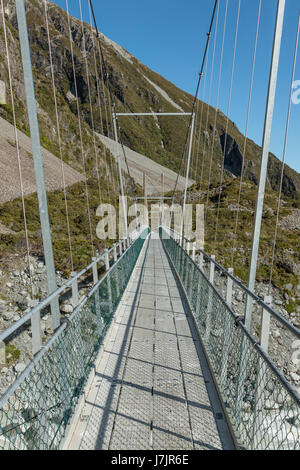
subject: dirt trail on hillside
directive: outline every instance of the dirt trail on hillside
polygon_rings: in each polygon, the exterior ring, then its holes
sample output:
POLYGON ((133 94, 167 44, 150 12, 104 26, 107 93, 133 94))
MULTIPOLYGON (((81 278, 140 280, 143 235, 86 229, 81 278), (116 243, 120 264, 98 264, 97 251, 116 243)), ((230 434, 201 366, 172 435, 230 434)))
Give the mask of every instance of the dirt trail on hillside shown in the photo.
MULTIPOLYGON (((0 117, 0 204, 17 198, 21 196, 20 184, 18 168, 18 164, 15 140, 14 127, 9 123, 0 117)), ((36 188, 31 143, 30 138, 18 130, 23 184, 25 196, 36 192, 36 188)), ((47 191, 53 191, 61 189, 63 186, 61 161, 47 150, 42 149, 44 167, 45 181, 47 191)), ((83 180, 83 175, 66 164, 64 164, 64 169, 66 186, 70 186, 78 182, 83 180)))
MULTIPOLYGON (((147 178, 147 195, 161 195, 161 174, 164 173, 164 192, 168 192, 174 190, 175 183, 178 175, 173 171, 159 164, 147 157, 132 150, 124 145, 127 160, 131 175, 137 183, 143 186, 143 173, 145 173, 147 178)), ((110 151, 116 158, 116 146, 115 141, 103 135, 97 134, 101 141, 110 151)), ((178 178, 177 190, 183 191, 185 186, 185 178, 181 176, 178 178)), ((122 169, 127 173, 127 168, 122 151, 121 151, 121 161, 122 169)), ((195 182, 190 179, 189 182, 189 187, 195 182)))

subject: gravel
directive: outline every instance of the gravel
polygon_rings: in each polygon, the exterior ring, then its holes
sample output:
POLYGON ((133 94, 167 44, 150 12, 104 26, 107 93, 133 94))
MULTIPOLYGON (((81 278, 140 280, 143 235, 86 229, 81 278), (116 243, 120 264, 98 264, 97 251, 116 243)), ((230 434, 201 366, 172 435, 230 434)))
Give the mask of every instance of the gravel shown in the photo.
MULTIPOLYGON (((145 173, 147 177, 147 195, 161 195, 161 174, 164 173, 164 186, 165 192, 173 190, 178 175, 173 171, 155 162, 149 158, 132 150, 128 147, 124 146, 131 175, 137 183, 143 186, 143 173, 145 173)), ((115 141, 103 135, 97 134, 101 141, 110 151, 116 158, 116 146, 115 141)), ((183 191, 185 186, 185 179, 181 175, 178 179, 177 190, 183 191)), ((121 161, 122 169, 127 172, 127 167, 123 157, 121 161)), ((189 185, 193 185, 194 181, 189 179, 189 185)))
MULTIPOLYGON (((0 183, 0 204, 4 203, 13 199, 20 197, 20 186, 16 153, 14 131, 14 127, 9 123, 0 117, 0 172, 1 176, 0 183)), ((35 178, 32 154, 31 139, 18 130, 23 185, 25 196, 36 192, 35 178)), ((63 188, 62 180, 61 161, 47 150, 42 148, 45 177, 45 182, 47 191, 53 191, 63 188)), ((83 175, 73 169, 69 165, 64 164, 66 187, 84 180, 83 175)), ((0 224, 0 233, 14 233, 9 229, 0 224)))

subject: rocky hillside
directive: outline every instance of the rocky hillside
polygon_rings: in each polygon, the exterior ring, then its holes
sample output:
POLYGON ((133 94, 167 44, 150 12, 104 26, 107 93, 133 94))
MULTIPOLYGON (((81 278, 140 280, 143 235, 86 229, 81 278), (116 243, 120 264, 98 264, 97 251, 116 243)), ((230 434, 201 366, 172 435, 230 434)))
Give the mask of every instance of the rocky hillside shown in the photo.
MULTIPOLYGON (((89 104, 89 98, 84 55, 84 42, 86 46, 90 75, 90 81, 95 129, 98 133, 112 134, 110 114, 105 111, 104 100, 109 106, 107 88, 109 84, 118 111, 159 112, 190 111, 193 97, 178 88, 143 64, 117 44, 103 36, 102 43, 104 56, 107 64, 108 72, 102 92, 102 120, 98 109, 97 84, 97 76, 94 65, 94 51, 97 55, 97 70, 101 70, 95 36, 91 31, 89 25, 85 25, 83 38, 80 22, 72 17, 71 24, 74 46, 76 74, 81 105, 82 120, 90 126, 92 121, 89 104)), ((76 104, 74 100, 74 83, 71 58, 68 23, 66 13, 55 5, 50 3, 49 15, 53 57, 63 131, 64 157, 66 161, 72 160, 75 166, 79 154, 76 124, 76 104)), ((140 117, 132 119, 119 120, 124 143, 133 149, 176 171, 181 157, 187 122, 184 118, 163 118, 156 119, 140 117)), ((53 101, 51 93, 47 93, 51 86, 50 66, 44 12, 44 3, 40 0, 31 0, 27 2, 29 30, 36 84, 37 97, 40 108, 42 142, 57 152, 57 140, 53 127, 53 101)), ((228 172, 236 176, 240 176, 243 142, 243 136, 231 120, 225 151, 225 166, 228 172)), ((208 111, 208 128, 199 132, 199 121, 196 127, 196 147, 199 148, 201 159, 205 145, 207 161, 212 143, 214 128, 215 109, 204 105, 202 122, 205 124, 208 111)), ((217 117, 215 149, 212 174, 218 179, 218 173, 225 142, 226 117, 219 111, 217 117)), ((261 148, 248 139, 246 159, 246 177, 257 183, 261 148)), ((284 194, 296 197, 300 188, 300 175, 286 166, 284 181, 284 194)), ((18 51, 17 42, 17 26, 13 0, 9 0, 6 8, 14 51, 18 51)), ((280 162, 271 155, 269 169, 269 186, 277 190, 280 177, 280 162)), ((22 91, 22 74, 19 64, 19 54, 13 54, 13 73, 16 87, 22 91)), ((19 123, 22 128, 27 128, 26 118, 21 111, 24 105, 24 91, 19 94, 19 123)), ((6 79, 4 56, 4 49, 1 43, 0 70, 0 79, 6 79)), ((195 163, 191 173, 194 179, 200 178, 202 166, 195 163)), ((204 163, 204 179, 206 179, 209 165, 204 163)), ((4 116, 9 117, 9 113, 2 109, 4 116)), ((202 103, 198 102, 201 110, 202 103)))
MULTIPOLYGON (((0 117, 0 172, 1 176, 0 185, 0 204, 18 198, 20 194, 20 189, 19 174, 16 155, 16 149, 14 127, 8 122, 0 117)), ((18 138, 20 153, 20 164, 22 171, 22 177, 24 194, 28 195, 36 192, 36 188, 31 143, 31 139, 23 133, 19 131, 18 138)), ((44 165, 46 191, 54 191, 63 188, 61 161, 44 148, 42 152, 44 165)), ((63 162, 64 178, 66 187, 73 186, 74 184, 84 180, 83 175, 63 162)))
MULTIPOLYGON (((96 133, 112 137, 111 112, 108 88, 110 88, 117 111, 156 112, 190 111, 193 97, 180 89, 144 65, 123 48, 102 35, 102 46, 107 68, 103 86, 100 90, 100 107, 98 102, 97 82, 102 70, 95 34, 89 25, 85 25, 83 37, 80 21, 71 17, 71 27, 82 124, 84 153, 87 164, 87 172, 94 234, 97 221, 94 213, 99 201, 92 129, 92 116, 96 133), (88 60, 93 117, 90 110, 85 60, 85 52, 88 60)), ((67 14, 51 2, 49 8, 49 21, 64 161, 82 173, 82 160, 79 135, 67 14)), ((195 149, 199 148, 200 162, 193 158, 191 177, 199 182, 203 170, 203 183, 195 185, 190 194, 190 200, 205 201, 209 190, 210 210, 206 233, 206 248, 211 251, 216 209, 216 188, 220 178, 220 169, 225 141, 226 116, 218 110, 215 130, 214 125, 215 109, 199 101, 197 109, 203 109, 202 123, 208 122, 207 131, 203 127, 199 133, 199 119, 196 126, 195 149), (211 187, 208 188, 209 157, 215 131, 211 187), (206 159, 202 165, 203 150, 206 159)), ((124 145, 177 172, 181 158, 187 123, 185 118, 152 118, 139 117, 119 120, 124 145)), ((59 152, 52 89, 49 53, 43 0, 28 0, 26 4, 41 135, 43 146, 59 157, 59 152)), ((229 121, 225 152, 225 185, 222 193, 220 228, 224 233, 218 249, 219 254, 228 264, 231 257, 230 251, 238 189, 244 138, 233 122, 229 121)), ((241 220, 248 219, 238 234, 241 257, 237 259, 242 278, 246 278, 249 250, 261 151, 260 147, 248 139, 245 172, 245 188, 242 204, 247 210, 243 211, 241 220)), ((9 43, 18 126, 26 134, 28 130, 14 0, 7 0, 5 9, 8 28, 9 43)), ((83 183, 77 183, 68 189, 71 219, 71 229, 79 267, 91 257, 91 251, 87 244, 88 223, 83 183)), ((291 230, 280 229, 276 263, 277 282, 282 286, 293 279, 293 285, 298 285, 298 244, 299 224, 291 230), (291 259, 292 268, 287 266, 286 259, 291 259)), ((280 178, 280 161, 271 155, 268 176, 268 194, 265 211, 262 245, 269 248, 263 252, 260 261, 260 277, 266 280, 268 276, 268 267, 275 217, 277 192, 280 178)), ((63 194, 60 190, 49 194, 49 205, 56 261, 59 267, 65 270, 69 267, 63 194)), ((24 239, 20 199, 5 204, 0 207, 0 223, 15 233, 7 233, 0 238, 1 254, 24 245, 24 239)), ((101 200, 114 202, 118 191, 117 174, 113 159, 97 137, 96 142, 101 183, 101 200)), ((300 175, 286 166, 283 186, 284 198, 281 218, 290 217, 295 220, 294 211, 299 209, 300 175)), ((36 197, 32 195, 25 200, 28 210, 28 224, 34 249, 39 253, 41 248, 36 197)), ((8 85, 3 31, 0 27, 0 79, 8 85)), ((0 105, 0 115, 8 121, 12 120, 10 101, 7 92, 7 105, 0 105)))

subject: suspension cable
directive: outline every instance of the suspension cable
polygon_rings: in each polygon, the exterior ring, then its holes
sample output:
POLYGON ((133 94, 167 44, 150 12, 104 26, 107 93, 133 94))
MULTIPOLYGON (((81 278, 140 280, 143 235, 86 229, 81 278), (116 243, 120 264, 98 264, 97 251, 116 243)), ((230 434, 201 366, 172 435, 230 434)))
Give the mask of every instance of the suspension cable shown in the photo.
POLYGON ((79 104, 78 88, 75 67, 74 55, 72 34, 71 31, 71 26, 69 10, 68 0, 66 0, 66 7, 68 22, 69 33, 71 54, 74 82, 76 102, 77 109, 78 123, 80 138, 81 155, 82 161, 82 165, 84 173, 85 191, 86 201, 87 205, 88 221, 90 234, 90 238, 93 256, 95 253, 93 236, 92 231, 91 215, 90 210, 88 189, 87 176, 86 165, 83 145, 83 141, 81 120, 79 104))
POLYGON ((218 30, 219 10, 219 4, 218 7, 216 23, 216 29, 215 33, 214 44, 212 62, 211 76, 210 79, 209 94, 207 106, 206 125, 205 130, 205 134, 203 150, 202 166, 201 177, 200 186, 200 190, 201 192, 204 168, 206 144, 206 138, 208 130, 209 109, 210 107, 211 100, 212 86, 213 81, 214 65, 215 60, 216 42, 218 30))
POLYGON ((5 14, 4 9, 3 0, 1 0, 1 9, 3 25, 5 44, 7 65, 8 67, 8 74, 12 108, 14 130, 18 168, 19 181, 20 185, 22 205, 26 245, 27 257, 27 261, 30 280, 31 292, 33 296, 33 282, 32 273, 30 267, 30 250, 29 235, 28 231, 26 210, 25 203, 25 197, 22 173, 21 161, 19 140, 17 126, 15 107, 15 102, 13 92, 13 86, 11 68, 6 25, 5 14))
POLYGON ((49 26, 48 11, 48 0, 44 0, 45 18, 47 35, 49 54, 51 73, 53 93, 55 109, 56 123, 58 139, 59 152, 60 156, 62 177, 63 187, 64 200, 65 204, 66 220, 67 226, 68 238, 70 257, 71 267, 71 271, 75 271, 74 270, 72 247, 71 235, 69 215, 66 186, 65 176, 65 172, 63 159, 62 146, 60 125, 59 121, 57 100, 53 60, 51 42, 49 26))
MULTIPOLYGON (((101 67, 103 71, 103 74, 107 81, 108 99, 108 107, 110 111, 111 129, 113 129, 112 108, 115 111, 116 106, 115 103, 111 89, 106 63, 103 52, 100 35, 98 28, 96 19, 92 0, 88 0, 89 2, 93 18, 94 24, 96 30, 96 34, 98 41, 100 56, 101 63, 101 67)), ((113 136, 113 131, 112 134, 113 136)))
MULTIPOLYGON (((200 140, 202 137, 202 125, 204 117, 204 112, 203 114, 205 101, 206 91, 207 77, 208 61, 206 61, 205 68, 204 76, 203 89, 203 97, 201 105, 201 112, 200 123, 199 134, 200 140)), ((200 183, 200 187, 201 187, 202 177, 203 165, 201 165, 200 183)), ((199 158, 200 150, 197 157, 197 172, 198 170, 199 158)), ((208 48, 208 53, 209 51, 209 46, 208 48)))
POLYGON ((232 267, 233 267, 236 248, 236 241, 237 233, 239 218, 240 206, 243 180, 245 167, 246 151, 248 134, 248 130, 250 114, 252 98, 255 68, 257 51, 258 40, 260 23, 261 9, 261 0, 259 0, 258 14, 255 41, 253 58, 252 67, 250 87, 249 94, 247 116, 246 121, 245 136, 243 149, 241 173, 240 180, 238 198, 237 212, 236 217, 234 235, 233 240, 232 263, 232 267))
POLYGON ((190 118, 184 147, 178 172, 172 197, 172 202, 174 201, 174 197, 180 174, 183 163, 185 153, 187 146, 189 135, 190 130, 192 125, 193 116, 198 96, 201 81, 203 74, 204 67, 208 50, 208 48, 211 36, 211 33, 214 21, 216 9, 219 0, 215 0, 215 2, 211 20, 209 31, 207 34, 207 39, 201 69, 199 75, 196 91, 192 107, 192 112, 190 118))
MULTIPOLYGON (((216 27, 215 32, 214 43, 212 61, 211 75, 210 80, 209 93, 207 107, 206 125, 205 130, 205 136, 207 135, 208 129, 209 110, 211 101, 212 87, 213 82, 214 66, 215 61, 216 43, 217 36, 218 32, 219 14, 219 8, 220 4, 218 4, 217 16, 216 21, 216 27)), ((204 168, 206 144, 206 139, 204 138, 203 154, 202 165, 201 177, 200 186, 200 190, 201 192, 203 175, 204 168)))
MULTIPOLYGON (((118 141, 120 146, 122 150, 123 155, 126 168, 128 173, 130 178, 130 172, 126 155, 122 140, 121 139, 121 131, 120 126, 117 126, 118 137, 118 141)), ((125 192, 128 196, 128 186, 125 178, 124 184, 125 190, 125 192)))
POLYGON ((119 140, 121 145, 124 158, 124 159, 129 177, 132 178, 131 175, 129 166, 128 161, 125 150, 121 136, 121 131, 120 126, 118 126, 119 136, 119 140))
POLYGON ((230 87, 228 106, 227 113, 226 127, 224 144, 223 155, 221 170, 221 174, 218 204, 216 222, 215 231, 215 235, 214 242, 216 243, 218 228, 219 217, 221 197, 223 180, 225 161, 225 155, 228 135, 229 117, 231 106, 232 93, 235 65, 236 58, 237 44, 239 25, 240 14, 241 0, 239 0, 238 6, 238 10, 235 35, 234 50, 232 67, 230 87))
POLYGON ((284 144, 281 172, 280 185, 278 199, 277 208, 275 229, 273 246, 272 253, 271 268, 270 272, 269 285, 269 294, 271 287, 272 283, 273 271, 274 267, 275 253, 277 240, 279 219, 281 202, 283 182, 287 146, 289 129, 291 110, 292 97, 293 89, 293 85, 295 77, 298 49, 299 44, 300 22, 300 15, 299 13, 296 41, 294 57, 291 84, 290 90, 288 111, 286 125, 284 144))
MULTIPOLYGON (((215 64, 216 49, 218 33, 219 23, 220 3, 218 6, 216 25, 213 51, 212 62, 212 66, 210 80, 209 91, 209 95, 207 107, 206 122, 205 130, 206 136, 208 131, 208 126, 209 110, 211 101, 212 87, 214 74, 215 64)), ((202 185, 202 178, 204 166, 205 157, 206 143, 205 138, 204 141, 203 153, 202 170, 200 187, 200 191, 201 191, 202 185)), ((211 157, 209 168, 209 172, 211 171, 212 159, 211 157)))
MULTIPOLYGON (((100 46, 99 38, 98 37, 96 42, 99 56, 100 64, 100 81, 99 78, 96 55, 96 51, 94 49, 94 57, 96 76, 98 97, 101 128, 102 135, 105 135, 102 115, 101 106, 100 89, 99 82, 101 82, 101 86, 102 90, 104 107, 106 127, 107 127, 107 137, 109 137, 108 126, 109 125, 106 101, 106 93, 104 83, 104 76, 100 46)), ((112 156, 108 151, 106 145, 104 145, 105 163, 106 172, 107 178, 107 182, 110 180, 113 190, 113 198, 115 201, 115 205, 117 202, 117 195, 113 169, 113 163, 112 156), (109 172, 108 167, 109 163, 111 168, 111 172, 109 172)), ((88 1, 90 21, 90 24, 92 35, 93 46, 95 46, 94 39, 94 33, 92 25, 92 11, 90 2, 88 1)))
MULTIPOLYGON (((111 129, 113 128, 112 119, 112 109, 115 114, 116 110, 116 106, 111 89, 106 63, 103 52, 100 35, 98 28, 95 14, 92 0, 88 0, 90 7, 95 27, 99 51, 101 65, 103 81, 104 83, 104 76, 107 80, 108 100, 108 106, 110 114, 111 125, 111 129)), ((112 171, 115 162, 115 170, 117 164, 114 158, 114 161, 111 161, 112 171)), ((108 118, 107 120, 107 130, 108 128, 108 118)), ((120 182, 119 181, 119 191, 120 189, 120 182)))
POLYGON ((207 192, 206 209, 205 217, 207 217, 208 205, 209 196, 209 192, 211 177, 212 163, 214 151, 215 140, 217 128, 216 129, 217 124, 218 106, 219 108, 220 93, 223 67, 224 51, 226 32, 227 25, 228 7, 228 0, 226 0, 226 5, 224 17, 224 22, 222 42, 219 72, 218 86, 215 113, 214 125, 212 142, 211 153, 209 173, 208 180, 207 192))
MULTIPOLYGON (((200 142, 200 134, 199 132, 197 141, 198 139, 197 145, 194 145, 193 148, 193 161, 192 159, 193 164, 191 164, 191 168, 193 168, 193 172, 195 181, 197 181, 197 161, 198 163, 197 155, 199 154, 200 142)), ((200 124, 199 107, 199 102, 200 100, 198 98, 196 106, 195 119, 195 127, 197 130, 197 122, 199 122, 199 128, 201 123, 200 124)), ((196 132, 195 135, 196 137, 196 132)))
MULTIPOLYGON (((93 47, 94 65, 95 70, 96 82, 97 95, 99 112, 100 123, 100 127, 102 135, 104 135, 104 129, 102 112, 101 107, 101 103, 100 82, 99 75, 97 65, 97 61, 95 44, 94 39, 94 33, 92 25, 92 19, 90 5, 88 2, 89 7, 90 25, 91 34, 93 47)), ((112 180, 110 173, 109 175, 107 160, 107 148, 104 144, 104 161, 106 173, 107 181, 108 182, 110 178, 112 182, 112 180)), ((99 170, 98 173, 99 175, 99 170)))
POLYGON ((80 13, 81 28, 83 40, 84 57, 85 59, 86 75, 88 91, 89 103, 91 118, 91 124, 93 139, 94 156, 95 158, 98 187, 99 197, 100 204, 102 199, 101 194, 101 190, 99 170, 99 156, 96 147, 96 142, 95 131, 93 111, 91 95, 90 80, 89 73, 89 69, 87 57, 86 43, 82 12, 82 7, 81 0, 78 0, 80 13))
MULTIPOLYGON (((207 34, 207 38, 205 50, 201 68, 197 85, 196 92, 194 100, 192 107, 192 114, 194 113, 195 108, 196 104, 202 76, 207 54, 215 15, 217 4, 218 6, 218 0, 215 0, 215 2, 212 16, 209 31, 207 34)), ((172 198, 173 201, 180 174, 187 146, 188 139, 191 126, 192 122, 192 116, 191 114, 190 121, 188 126, 187 133, 183 153, 181 158, 180 167, 178 171, 175 185, 172 198)), ((101 45, 100 41, 100 37, 94 12, 92 0, 89 0, 95 27, 99 43, 104 72, 105 75, 107 76, 106 66, 101 45)), ((110 88, 108 86, 109 94, 113 109, 115 109, 115 104, 113 100, 110 88)))
MULTIPOLYGON (((129 177, 129 181, 132 185, 133 182, 133 196, 136 206, 137 200, 137 191, 136 184, 134 179, 131 175, 130 169, 124 145, 122 139, 120 126, 118 126, 119 136, 119 141, 121 145, 122 151, 124 158, 125 163, 129 177)), ((130 185, 126 185, 126 190, 127 196, 129 195, 128 186, 130 185)))

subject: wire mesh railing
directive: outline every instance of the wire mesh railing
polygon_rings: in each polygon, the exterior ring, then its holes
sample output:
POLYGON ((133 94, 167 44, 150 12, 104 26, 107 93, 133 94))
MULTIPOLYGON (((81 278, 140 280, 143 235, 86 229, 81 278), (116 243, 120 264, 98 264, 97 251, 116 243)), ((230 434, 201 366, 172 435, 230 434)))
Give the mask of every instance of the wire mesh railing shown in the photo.
POLYGON ((91 370, 132 272, 148 232, 147 228, 123 254, 78 306, 67 320, 62 323, 49 342, 42 348, 15 382, 0 399, 0 449, 7 450, 17 449, 22 450, 58 449, 67 426, 83 391, 91 370))
POLYGON ((233 311, 196 263, 190 257, 177 241, 160 228, 160 237, 183 285, 190 305, 216 382, 228 417, 240 449, 276 450, 291 450, 300 449, 300 434, 299 395, 270 359, 261 346, 250 334, 238 316, 233 311))

